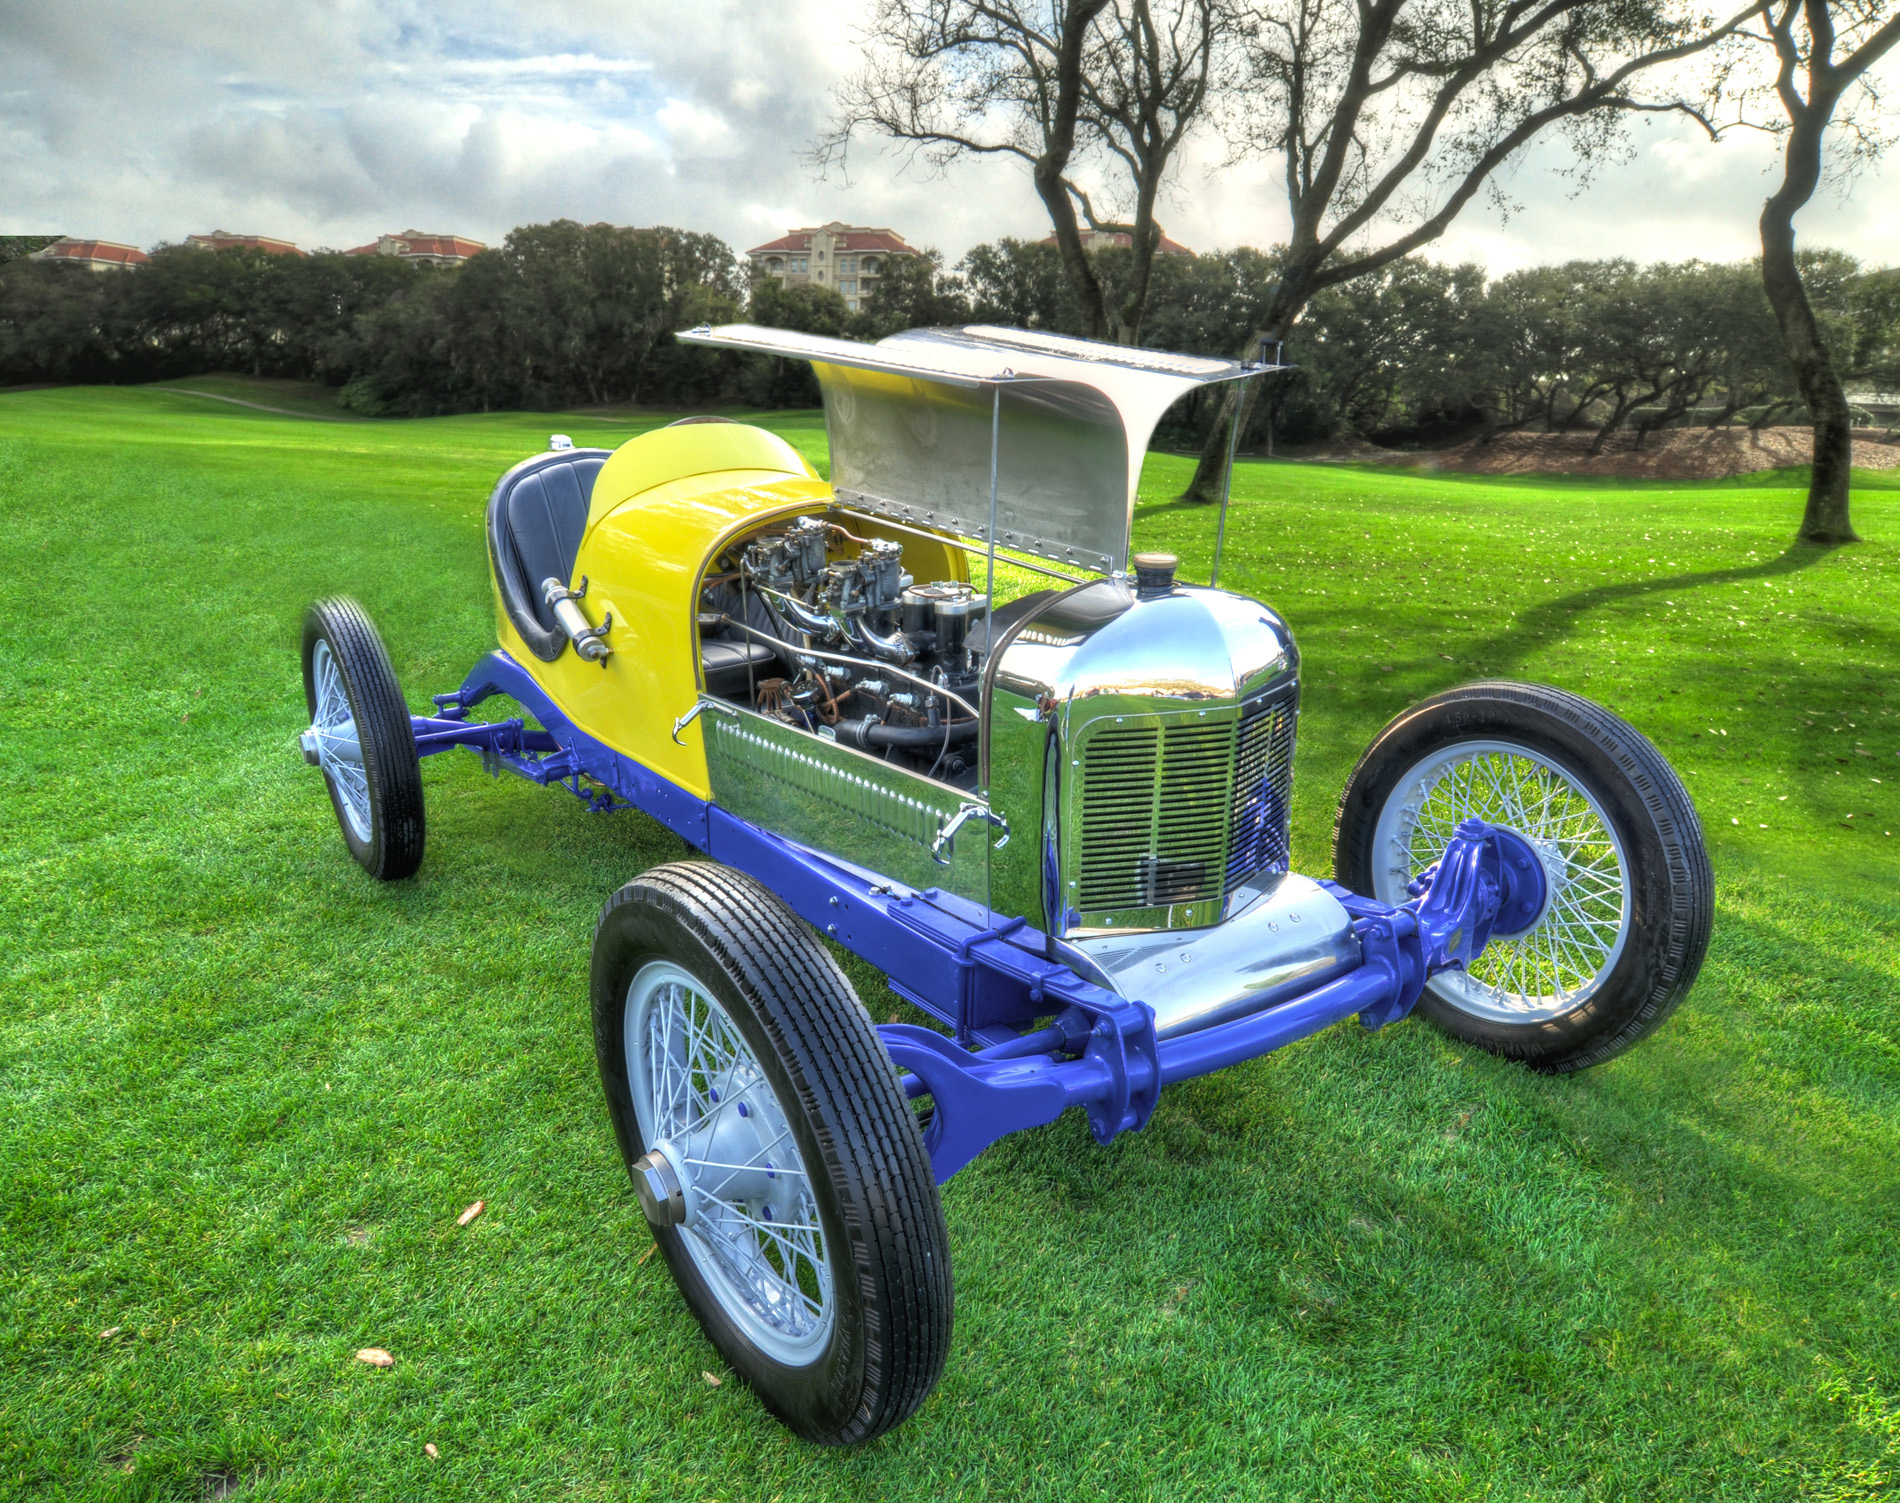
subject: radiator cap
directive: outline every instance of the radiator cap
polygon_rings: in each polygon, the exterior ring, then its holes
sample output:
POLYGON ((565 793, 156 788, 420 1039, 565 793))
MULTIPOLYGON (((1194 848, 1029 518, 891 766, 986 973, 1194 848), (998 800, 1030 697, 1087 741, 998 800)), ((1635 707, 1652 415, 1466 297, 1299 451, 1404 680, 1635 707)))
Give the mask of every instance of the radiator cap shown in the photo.
POLYGON ((1145 600, 1166 596, 1172 592, 1179 560, 1175 554, 1162 552, 1138 553, 1131 560, 1136 574, 1137 598, 1145 600))

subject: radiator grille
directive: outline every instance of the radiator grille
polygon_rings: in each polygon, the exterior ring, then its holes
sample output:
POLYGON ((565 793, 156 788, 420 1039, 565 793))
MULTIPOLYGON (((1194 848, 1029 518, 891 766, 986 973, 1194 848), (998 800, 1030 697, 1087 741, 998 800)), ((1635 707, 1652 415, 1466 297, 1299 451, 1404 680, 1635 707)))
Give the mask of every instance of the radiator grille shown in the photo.
POLYGON ((1290 693, 1246 706, 1237 729, 1231 825, 1232 830, 1225 885, 1228 892, 1257 875, 1286 872, 1290 866, 1289 807, 1295 743, 1296 698, 1290 693))
POLYGON ((1156 727, 1099 732, 1089 744, 1082 782, 1082 815, 1078 882, 1082 909, 1140 906, 1144 865, 1153 860, 1153 809, 1159 759, 1160 729, 1156 727))
POLYGON ((1075 905, 1085 914, 1153 908, 1218 899, 1251 876, 1288 869, 1288 821, 1296 700, 1292 691, 1245 706, 1239 721, 1202 721, 1097 730, 1082 750, 1075 905))

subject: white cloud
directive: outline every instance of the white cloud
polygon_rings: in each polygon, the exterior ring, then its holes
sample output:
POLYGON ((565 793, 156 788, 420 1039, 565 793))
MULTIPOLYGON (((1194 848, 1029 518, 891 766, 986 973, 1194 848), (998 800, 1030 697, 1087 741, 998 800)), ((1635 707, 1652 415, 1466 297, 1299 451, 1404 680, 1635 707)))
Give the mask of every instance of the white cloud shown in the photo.
MULTIPOLYGON (((850 179, 814 180, 803 154, 825 122, 832 85, 853 65, 853 28, 867 0, 640 0, 462 0, 453 6, 407 0, 5 0, 0 22, 0 232, 58 230, 147 245, 215 227, 282 235, 306 245, 351 245, 408 225, 496 241, 513 225, 557 216, 707 229, 741 249, 795 226, 837 218, 887 225, 954 258, 979 239, 1047 234, 1043 210, 1018 163, 988 159, 933 179, 871 143, 854 152, 850 179)), ((1513 212, 1475 205, 1429 253, 1448 259, 1479 259, 1496 271, 1574 256, 1749 256, 1776 144, 1752 135, 1713 146, 1671 123, 1638 131, 1636 156, 1577 197, 1549 168, 1563 159, 1556 146, 1539 147, 1504 180, 1513 212)), ((1273 163, 1222 166, 1212 145, 1194 149, 1161 215, 1172 236, 1199 249, 1274 242, 1286 233, 1284 194, 1273 163)), ((1839 245, 1873 262, 1900 261, 1900 201, 1893 168, 1862 178, 1848 204, 1824 192, 1801 218, 1807 243, 1839 245)))

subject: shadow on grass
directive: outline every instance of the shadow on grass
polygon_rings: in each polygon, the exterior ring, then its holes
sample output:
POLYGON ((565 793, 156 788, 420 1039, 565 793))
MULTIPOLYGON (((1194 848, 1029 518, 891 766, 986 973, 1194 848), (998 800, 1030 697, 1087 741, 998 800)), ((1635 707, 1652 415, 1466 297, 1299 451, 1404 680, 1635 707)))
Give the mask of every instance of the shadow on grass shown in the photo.
POLYGON ((1677 594, 1699 589, 1793 575, 1820 563, 1837 550, 1826 546, 1796 542, 1776 558, 1758 564, 1645 579, 1628 580, 1585 589, 1535 605, 1515 617, 1510 626, 1482 641, 1474 655, 1487 662, 1502 662, 1514 670, 1551 635, 1567 636, 1580 618, 1603 607, 1620 604, 1667 592, 1677 594))

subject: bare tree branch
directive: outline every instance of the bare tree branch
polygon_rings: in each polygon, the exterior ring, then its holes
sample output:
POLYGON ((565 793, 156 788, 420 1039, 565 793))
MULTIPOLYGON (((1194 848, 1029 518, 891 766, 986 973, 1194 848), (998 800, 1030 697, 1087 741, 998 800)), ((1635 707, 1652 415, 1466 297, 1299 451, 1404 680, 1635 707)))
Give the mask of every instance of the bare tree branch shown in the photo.
MULTIPOLYGON (((1247 117, 1240 148, 1283 157, 1290 225, 1280 278, 1259 325, 1238 347, 1244 355, 1261 339, 1284 339, 1315 292, 1377 271, 1439 238, 1498 171, 1541 135, 1557 130, 1568 137, 1583 174, 1620 144, 1617 121, 1641 114, 1679 113, 1713 135, 1721 129, 1701 87, 1685 88, 1683 63, 1742 44, 1739 31, 1760 17, 1764 3, 1801 4, 1804 0, 1748 0, 1719 24, 1697 13, 1693 0, 1249 0, 1246 46, 1252 85, 1265 104, 1247 117)), ((1222 437, 1211 433, 1187 496, 1203 500, 1216 496, 1222 437)))
POLYGON ((1061 263, 1092 337, 1136 340, 1145 310, 1152 262, 1161 238, 1154 211, 1181 147, 1206 112, 1222 60, 1228 0, 881 0, 866 33, 866 64, 839 92, 835 120, 812 154, 821 167, 844 167, 850 141, 862 133, 893 140, 930 170, 943 171, 962 156, 1013 155, 1025 162, 1051 222, 1061 263), (1128 234, 1133 246, 1133 274, 1113 307, 1086 248, 1082 222, 1092 230, 1128 234), (1082 178, 1101 179, 1123 222, 1098 214, 1082 178))

